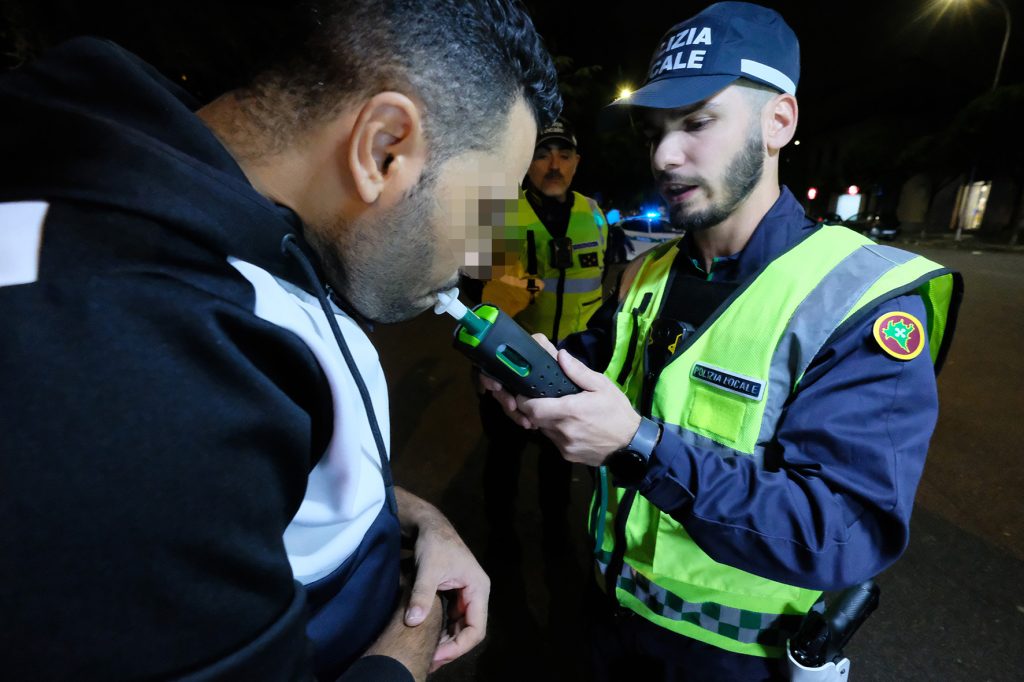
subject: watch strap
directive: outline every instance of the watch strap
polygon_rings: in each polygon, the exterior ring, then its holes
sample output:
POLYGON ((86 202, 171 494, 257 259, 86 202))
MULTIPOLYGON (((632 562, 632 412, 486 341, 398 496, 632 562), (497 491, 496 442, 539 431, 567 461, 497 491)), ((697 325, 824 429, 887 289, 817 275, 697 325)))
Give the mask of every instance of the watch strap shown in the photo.
POLYGON ((642 416, 639 426, 629 443, 624 449, 639 453, 645 460, 649 459, 660 439, 661 431, 661 425, 653 420, 642 416))

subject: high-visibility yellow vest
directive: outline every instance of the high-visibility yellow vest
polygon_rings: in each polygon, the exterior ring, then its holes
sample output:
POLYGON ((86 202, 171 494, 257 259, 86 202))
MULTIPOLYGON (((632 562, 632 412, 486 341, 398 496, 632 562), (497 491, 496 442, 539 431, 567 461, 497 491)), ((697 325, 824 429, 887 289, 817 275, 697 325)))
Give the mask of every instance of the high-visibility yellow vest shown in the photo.
MULTIPOLYGON (((927 313, 927 331, 933 362, 945 351, 947 322, 952 302, 959 300, 960 277, 932 261, 895 248, 879 245, 843 227, 825 226, 766 266, 747 286, 738 290, 664 368, 655 385, 650 416, 694 446, 728 457, 745 456, 761 463, 764 447, 772 442, 785 401, 795 391, 809 363, 840 326, 883 301, 908 292, 921 294, 927 313), (703 376, 704 368, 742 379, 739 389, 727 390, 694 378, 703 376)), ((780 583, 714 561, 691 539, 683 525, 638 495, 627 513, 624 562, 615 582, 617 602, 662 627, 732 652, 768 657, 782 657, 785 643, 821 593, 780 583)), ((616 345, 606 373, 638 407, 644 373, 643 352, 652 323, 660 310, 671 266, 678 253, 678 240, 657 248, 645 259, 616 316, 616 345)), ((625 490, 608 485, 605 475, 595 497, 596 513, 590 531, 596 535, 597 569, 604 575, 613 551, 616 518, 625 490)))
POLYGON ((520 250, 521 263, 526 272, 526 277, 543 283, 534 294, 529 305, 514 318, 531 333, 543 332, 555 342, 575 332, 585 329, 587 321, 600 305, 602 297, 602 279, 607 233, 607 222, 595 201, 573 191, 574 200, 566 235, 572 241, 572 266, 564 270, 555 269, 550 262, 550 249, 551 235, 536 214, 526 197, 521 194, 518 205, 517 231, 524 236, 520 250))

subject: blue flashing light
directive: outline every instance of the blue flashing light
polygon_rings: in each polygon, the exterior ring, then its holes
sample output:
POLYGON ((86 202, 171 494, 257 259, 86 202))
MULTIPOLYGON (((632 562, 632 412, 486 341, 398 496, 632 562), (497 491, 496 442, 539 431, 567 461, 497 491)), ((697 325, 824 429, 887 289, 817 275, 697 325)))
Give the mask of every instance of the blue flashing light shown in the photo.
POLYGON ((655 219, 660 217, 660 213, 653 211, 649 211, 644 215, 649 219, 655 219))

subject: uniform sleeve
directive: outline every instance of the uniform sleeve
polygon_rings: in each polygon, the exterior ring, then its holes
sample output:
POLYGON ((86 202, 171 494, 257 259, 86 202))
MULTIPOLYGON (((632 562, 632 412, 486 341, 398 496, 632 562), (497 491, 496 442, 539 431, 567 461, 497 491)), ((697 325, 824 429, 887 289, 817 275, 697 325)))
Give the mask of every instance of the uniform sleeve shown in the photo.
POLYGON ((782 415, 776 437, 766 453, 763 469, 746 457, 725 458, 683 443, 677 434, 666 432, 653 454, 649 471, 638 492, 681 523, 699 546, 715 560, 778 581, 812 589, 833 590, 873 577, 893 563, 907 546, 911 510, 938 410, 935 376, 928 349, 908 362, 885 355, 872 336, 872 323, 883 313, 902 310, 925 321, 924 304, 918 296, 905 296, 881 304, 859 324, 818 354, 782 415))

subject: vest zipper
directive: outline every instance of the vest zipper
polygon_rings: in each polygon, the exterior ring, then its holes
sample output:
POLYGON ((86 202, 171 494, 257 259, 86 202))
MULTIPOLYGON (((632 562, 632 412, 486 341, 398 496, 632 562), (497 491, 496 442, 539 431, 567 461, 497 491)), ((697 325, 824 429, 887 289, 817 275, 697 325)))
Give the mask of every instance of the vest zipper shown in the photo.
POLYGON ((612 553, 604 576, 606 591, 613 604, 619 606, 615 590, 618 576, 621 572, 624 562, 624 556, 626 549, 626 541, 625 534, 630 510, 637 494, 637 488, 631 488, 626 491, 620 501, 615 516, 614 541, 612 553))
POLYGON ((560 320, 563 310, 564 289, 567 271, 564 269, 559 270, 559 277, 556 292, 556 306, 555 310, 552 334, 552 343, 556 345, 559 341, 559 332, 560 320))
POLYGON ((537 257, 536 252, 536 242, 534 230, 528 230, 526 235, 527 239, 527 274, 531 276, 527 279, 527 290, 530 294, 530 300, 533 301, 539 289, 534 278, 538 273, 537 257))

